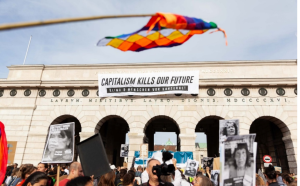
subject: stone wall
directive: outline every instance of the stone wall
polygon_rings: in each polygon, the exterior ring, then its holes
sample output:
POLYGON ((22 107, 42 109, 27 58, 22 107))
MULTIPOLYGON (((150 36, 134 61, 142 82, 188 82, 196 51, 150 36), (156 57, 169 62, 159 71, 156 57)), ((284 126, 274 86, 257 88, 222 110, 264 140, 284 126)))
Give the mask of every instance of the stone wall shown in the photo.
POLYGON ((41 159, 48 129, 50 124, 59 117, 66 115, 76 117, 79 121, 82 128, 79 139, 84 140, 98 132, 104 122, 115 117, 121 117, 128 123, 130 132, 128 134, 130 147, 129 156, 129 166, 134 154, 143 142, 145 125, 153 118, 159 116, 165 116, 174 120, 179 127, 180 131, 179 137, 182 151, 195 151, 196 125, 205 117, 214 116, 226 119, 240 119, 240 134, 248 134, 253 121, 262 117, 276 124, 280 129, 283 135, 282 139, 285 145, 290 171, 296 173, 297 141, 297 97, 295 88, 297 84, 296 61, 262 62, 257 61, 253 62, 229 62, 162 64, 159 69, 156 64, 121 65, 109 66, 102 65, 80 66, 12 66, 7 80, 0 81, 0 89, 4 89, 4 93, 0 98, 0 120, 5 124, 8 141, 18 141, 15 162, 20 163, 32 163, 37 164, 41 159), (178 97, 174 95, 166 95, 142 97, 124 97, 100 99, 96 96, 97 86, 97 73, 101 72, 110 73, 119 73, 157 70, 200 70, 199 84, 200 84, 198 96, 184 95, 178 97), (269 93, 265 96, 259 95, 258 89, 264 86, 269 93), (225 96, 223 89, 227 87, 232 88, 232 96, 225 96), (243 96, 240 90, 246 86, 250 92, 250 96, 243 96), (276 92, 277 87, 283 87, 286 93, 280 97, 276 92), (207 96, 207 88, 215 88, 215 96, 207 96), (75 93, 73 97, 66 96, 69 89, 74 89, 75 93), (82 89, 88 89, 90 94, 86 97, 82 96, 82 89), (53 91, 58 88, 61 92, 58 97, 53 96, 53 91), (42 97, 37 94, 42 89, 46 90, 46 95, 42 97), (24 96, 25 89, 30 89, 32 93, 28 96, 24 96), (18 93, 14 96, 9 95, 12 89, 16 89, 18 93))

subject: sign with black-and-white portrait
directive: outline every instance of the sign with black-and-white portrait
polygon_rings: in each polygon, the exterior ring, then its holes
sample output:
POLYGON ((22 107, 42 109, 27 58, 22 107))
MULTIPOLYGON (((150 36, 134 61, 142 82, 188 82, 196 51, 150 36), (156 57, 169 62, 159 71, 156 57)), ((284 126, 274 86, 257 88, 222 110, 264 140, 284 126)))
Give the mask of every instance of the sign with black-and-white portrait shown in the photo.
POLYGON ((213 182, 215 186, 219 186, 220 176, 220 170, 211 170, 211 181, 213 182))
POLYGON ((220 143, 226 140, 228 136, 232 136, 239 135, 239 120, 237 119, 233 120, 219 120, 219 139, 220 143))
POLYGON ((74 151, 74 143, 75 123, 73 122, 70 123, 58 124, 51 125, 48 132, 48 136, 43 155, 42 160, 41 162, 46 163, 69 163, 73 161, 74 151))
POLYGON ((192 177, 196 176, 197 171, 199 164, 200 163, 194 160, 188 159, 186 163, 186 167, 185 174, 187 176, 192 177))
POLYGON ((202 166, 205 171, 206 167, 209 167, 211 171, 213 168, 213 162, 214 158, 212 157, 203 157, 202 161, 203 159, 203 166, 202 166))
POLYGON ((121 148, 120 157, 128 157, 129 147, 129 145, 127 144, 121 144, 121 148))
POLYGON ((220 185, 229 186, 234 185, 255 186, 255 176, 256 148, 257 144, 253 142, 255 141, 256 134, 248 134, 250 135, 229 136, 223 143, 221 149, 223 156, 221 156, 222 160, 221 159, 222 165, 222 179, 220 185))

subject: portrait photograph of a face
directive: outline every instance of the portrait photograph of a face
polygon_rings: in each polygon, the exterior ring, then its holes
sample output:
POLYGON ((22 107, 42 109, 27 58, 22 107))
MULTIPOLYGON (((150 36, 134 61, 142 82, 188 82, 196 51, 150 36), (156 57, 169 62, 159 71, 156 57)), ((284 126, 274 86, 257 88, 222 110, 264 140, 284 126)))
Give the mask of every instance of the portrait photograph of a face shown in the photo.
POLYGON ((43 155, 42 160, 41 162, 46 163, 69 163, 73 161, 74 151, 74 138, 75 124, 73 121, 72 123, 56 124, 51 125, 49 128, 48 135, 43 155))
POLYGON ((254 139, 255 141, 256 134, 248 134, 250 135, 229 136, 225 142, 223 142, 224 147, 222 147, 222 153, 224 154, 224 158, 222 161, 222 176, 222 185, 236 185, 255 186, 255 176, 256 154, 256 144, 254 144, 254 139))
POLYGON ((193 177, 196 176, 197 171, 199 164, 199 162, 194 160, 188 159, 186 163, 186 166, 185 175, 189 177, 193 177))
POLYGON ((220 170, 211 170, 211 180, 215 186, 219 186, 220 172, 220 170))
POLYGON ((120 158, 121 157, 128 157, 129 147, 129 145, 127 144, 121 144, 120 158))
POLYGON ((226 140, 228 136, 232 136, 239 135, 239 120, 237 119, 233 119, 235 120, 219 120, 219 139, 220 143, 226 140))
POLYGON ((214 158, 212 157, 203 157, 202 161, 203 159, 203 166, 202 166, 205 171, 206 167, 209 167, 211 171, 213 168, 213 162, 214 158))

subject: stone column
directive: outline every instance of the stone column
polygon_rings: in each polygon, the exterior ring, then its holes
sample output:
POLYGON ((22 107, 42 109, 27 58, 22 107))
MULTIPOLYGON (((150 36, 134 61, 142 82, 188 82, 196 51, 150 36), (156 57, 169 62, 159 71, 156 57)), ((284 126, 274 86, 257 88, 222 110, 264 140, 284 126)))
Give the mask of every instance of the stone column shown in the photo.
POLYGON ((144 133, 134 133, 130 132, 128 133, 129 143, 129 148, 128 161, 127 168, 128 166, 128 170, 131 166, 134 155, 135 150, 136 151, 139 151, 140 149, 140 145, 144 143, 143 142, 144 133))
POLYGON ((182 152, 183 151, 193 151, 191 152, 195 153, 195 143, 196 135, 194 131, 193 133, 185 134, 179 134, 181 147, 180 146, 182 152))
POLYGON ((288 162, 289 167, 289 171, 296 174, 297 176, 297 163, 296 159, 297 155, 297 137, 296 135, 290 135, 282 138, 282 139, 285 144, 286 151, 288 162))

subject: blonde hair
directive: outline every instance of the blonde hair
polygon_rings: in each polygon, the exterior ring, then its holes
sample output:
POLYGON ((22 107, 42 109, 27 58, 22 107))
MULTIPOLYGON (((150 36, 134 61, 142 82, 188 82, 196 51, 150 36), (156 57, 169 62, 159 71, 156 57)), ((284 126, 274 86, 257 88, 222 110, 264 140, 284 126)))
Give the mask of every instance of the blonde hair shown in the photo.
POLYGON ((256 175, 256 186, 266 186, 266 185, 262 177, 257 174, 256 175))

